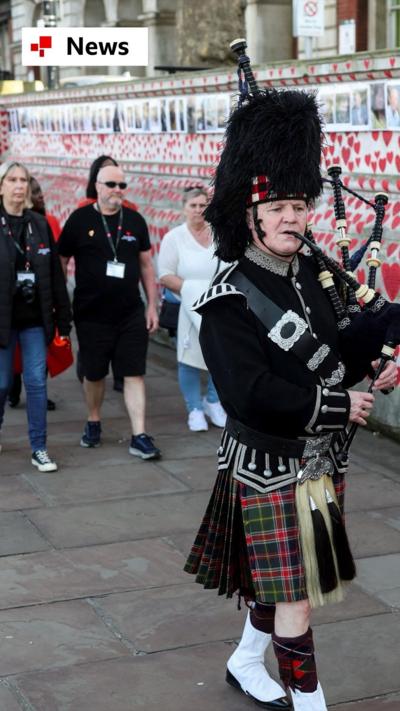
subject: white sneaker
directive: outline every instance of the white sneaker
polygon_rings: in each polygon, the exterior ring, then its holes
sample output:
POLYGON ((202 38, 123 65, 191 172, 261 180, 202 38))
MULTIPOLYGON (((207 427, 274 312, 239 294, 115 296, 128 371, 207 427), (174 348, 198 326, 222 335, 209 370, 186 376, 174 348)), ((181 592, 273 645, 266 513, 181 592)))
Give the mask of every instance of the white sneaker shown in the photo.
POLYGON ((48 472, 57 471, 58 468, 56 463, 49 457, 47 450, 38 450, 32 453, 31 463, 36 467, 42 472, 48 472))
POLYGON ((188 426, 191 431, 208 431, 208 425, 204 415, 203 411, 198 409, 194 409, 189 413, 188 422, 188 426))
POLYGON ((220 402, 212 403, 208 402, 205 397, 203 400, 204 412, 210 420, 212 424, 223 429, 225 426, 227 416, 220 402))

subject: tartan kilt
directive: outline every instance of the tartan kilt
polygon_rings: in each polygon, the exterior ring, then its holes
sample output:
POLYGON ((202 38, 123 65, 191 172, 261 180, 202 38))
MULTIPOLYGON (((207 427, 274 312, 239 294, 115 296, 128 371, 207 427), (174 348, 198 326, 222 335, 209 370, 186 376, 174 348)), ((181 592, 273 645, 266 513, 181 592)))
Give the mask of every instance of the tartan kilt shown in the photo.
MULTIPOLYGON (((230 597, 236 592, 247 598, 269 603, 299 601, 307 598, 304 569, 297 518, 295 498, 296 482, 267 493, 260 493, 251 487, 234 479, 230 468, 219 471, 214 489, 198 532, 184 568, 186 572, 196 575, 196 582, 207 588, 218 589, 218 594, 230 597)), ((344 475, 335 473, 333 481, 341 512, 344 504, 344 475)))

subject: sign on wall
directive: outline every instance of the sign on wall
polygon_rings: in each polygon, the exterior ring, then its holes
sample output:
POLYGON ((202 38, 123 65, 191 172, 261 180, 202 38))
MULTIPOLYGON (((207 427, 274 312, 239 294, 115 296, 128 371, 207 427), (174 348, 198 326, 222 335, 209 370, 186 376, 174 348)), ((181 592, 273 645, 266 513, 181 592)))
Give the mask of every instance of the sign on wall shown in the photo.
POLYGON ((298 37, 321 37, 324 33, 324 0, 293 0, 293 36, 298 37))

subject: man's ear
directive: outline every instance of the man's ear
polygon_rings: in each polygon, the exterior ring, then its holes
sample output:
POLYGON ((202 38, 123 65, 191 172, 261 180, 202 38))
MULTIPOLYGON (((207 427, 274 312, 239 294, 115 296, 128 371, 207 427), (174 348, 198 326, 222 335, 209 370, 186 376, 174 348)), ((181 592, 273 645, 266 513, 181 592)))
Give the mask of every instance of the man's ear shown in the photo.
POLYGON ((246 213, 246 219, 247 225, 250 230, 253 230, 254 228, 254 223, 253 212, 252 208, 247 208, 246 213))

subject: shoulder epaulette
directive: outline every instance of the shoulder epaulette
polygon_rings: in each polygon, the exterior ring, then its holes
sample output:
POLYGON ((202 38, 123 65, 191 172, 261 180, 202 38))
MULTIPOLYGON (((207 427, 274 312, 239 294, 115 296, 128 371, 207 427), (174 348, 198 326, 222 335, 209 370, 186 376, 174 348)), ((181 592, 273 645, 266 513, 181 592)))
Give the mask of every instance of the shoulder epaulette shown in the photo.
POLYGON ((234 286, 226 282, 223 282, 212 286, 205 292, 201 295, 199 299, 195 302, 191 308, 191 310, 196 311, 200 310, 205 305, 214 299, 219 298, 225 296, 240 296, 246 299, 245 295, 234 286))

